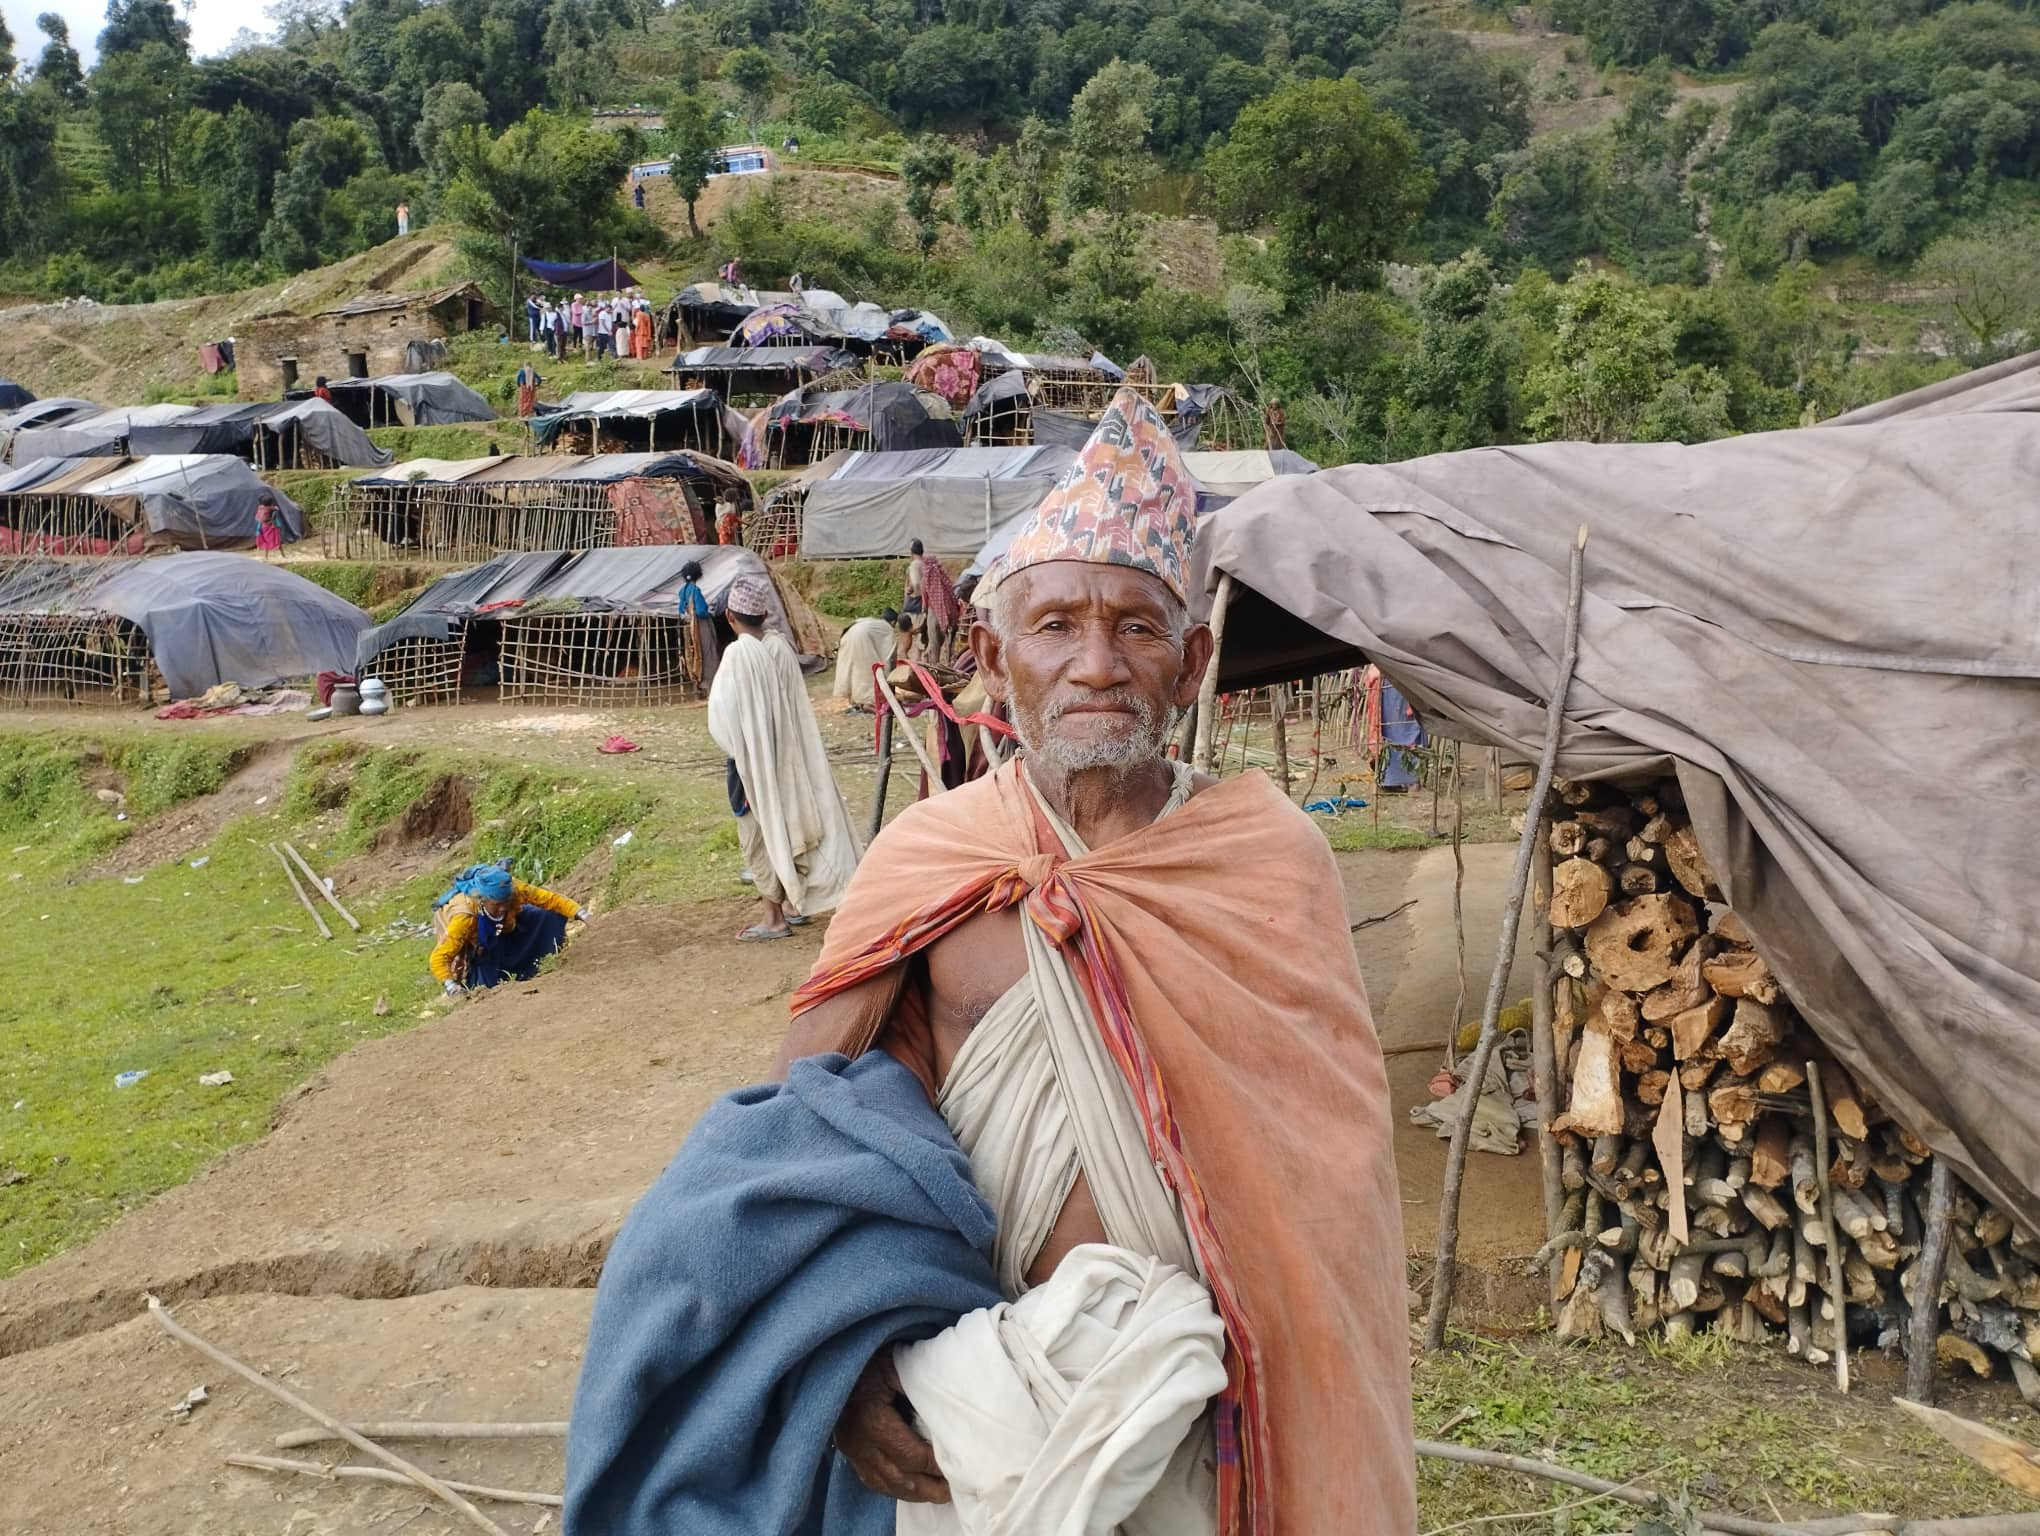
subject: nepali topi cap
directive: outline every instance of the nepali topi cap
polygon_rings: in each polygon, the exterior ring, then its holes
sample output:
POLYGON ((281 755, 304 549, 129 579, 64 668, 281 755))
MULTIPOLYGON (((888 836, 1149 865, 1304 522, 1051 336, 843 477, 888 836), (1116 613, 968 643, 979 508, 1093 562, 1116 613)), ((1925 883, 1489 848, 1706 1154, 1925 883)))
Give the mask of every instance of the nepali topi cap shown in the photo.
POLYGON ((731 585, 726 604, 727 611, 755 618, 768 616, 771 611, 771 594, 766 581, 754 576, 746 576, 736 579, 731 585))
POLYGON ((1008 549, 998 579, 1032 566, 1059 560, 1122 565, 1149 573, 1185 603, 1195 529, 1196 487, 1175 440, 1155 408, 1131 388, 1118 390, 1096 428, 1046 499, 1022 525, 1008 549))

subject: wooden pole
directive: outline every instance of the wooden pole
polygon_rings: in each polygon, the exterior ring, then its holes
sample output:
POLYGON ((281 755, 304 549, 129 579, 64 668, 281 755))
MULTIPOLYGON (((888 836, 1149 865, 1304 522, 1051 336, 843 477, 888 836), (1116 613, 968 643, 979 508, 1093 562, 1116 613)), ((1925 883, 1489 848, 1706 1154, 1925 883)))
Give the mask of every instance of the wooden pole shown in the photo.
POLYGON ((1827 1105, 1818 1062, 1807 1061, 1806 1071, 1814 1124, 1816 1171, 1819 1195, 1820 1217, 1826 1228, 1829 1287, 1833 1311, 1833 1347, 1838 1390, 1846 1395, 1850 1389, 1846 1329, 1846 1292, 1841 1251, 1843 1235, 1834 1204, 1831 1187, 1827 1105))
MULTIPOLYGON (((1563 1229, 1564 1196, 1560 1148, 1549 1130, 1557 1109, 1557 1068, 1553 990, 1558 974, 1554 961, 1554 935, 1549 919, 1549 902, 1552 883, 1552 855, 1548 839, 1540 837, 1533 867, 1533 915, 1532 1076, 1538 1114, 1533 1130, 1537 1140, 1547 1242, 1563 1229)), ((1552 1272, 1554 1287, 1560 1272, 1556 1267, 1552 1272)))
MULTIPOLYGON (((413 1479, 386 1468, 330 1464, 259 1455, 233 1454, 224 1458, 228 1465, 249 1469, 287 1473, 329 1479, 350 1479, 410 1486, 413 1479)), ((455 1493, 501 1502, 558 1508, 564 1504, 562 1495, 534 1491, 505 1489, 448 1480, 442 1485, 455 1493)))
POLYGON ((1466 947, 1463 900, 1464 869, 1462 837, 1462 818, 1463 808, 1459 775, 1455 774, 1454 814, 1451 843, 1454 867, 1453 902, 1457 982, 1454 1007, 1448 1034, 1448 1067, 1457 1068, 1457 1040, 1464 1021, 1467 994, 1466 947))
POLYGON ((1545 734, 1537 776, 1528 802, 1476 1049, 1465 1080, 1473 1086, 1464 1094, 1450 1142, 1440 1206, 1439 1235, 1431 1301, 1426 1330, 1426 1348, 1443 1348, 1453 1297, 1460 1202, 1473 1121, 1498 1034, 1498 1021, 1527 888, 1533 852, 1540 838, 1543 808, 1553 779, 1564 720, 1565 701, 1577 661, 1583 582, 1583 554, 1589 530, 1582 524, 1571 551, 1563 648, 1557 677, 1547 707, 1545 734))
POLYGON ((1288 684, 1280 684, 1270 689, 1273 735, 1273 748, 1276 760, 1276 781, 1286 799, 1290 794, 1289 756, 1287 746, 1287 714, 1290 697, 1288 684))
POLYGON ((893 757, 894 717, 890 708, 882 705, 883 712, 879 722, 878 764, 874 800, 867 833, 867 845, 876 838, 883 824, 893 757))
POLYGON ((312 918, 322 937, 328 940, 333 939, 333 934, 303 889, 296 873, 285 856, 275 844, 269 844, 269 850, 283 867, 295 894, 312 918))
POLYGON ((944 786, 938 769, 923 747, 887 679, 881 673, 874 671, 874 684, 892 711, 897 712, 905 726, 902 735, 919 760, 929 782, 929 794, 941 793, 944 786))
POLYGON ((178 1323, 159 1299, 152 1295, 147 1298, 148 1310, 162 1328, 174 1338, 210 1358, 309 1419, 337 1432, 338 1436, 444 1502, 489 1536, 506 1536, 505 1532, 469 1501, 426 1472, 374 1442, 285 1387, 258 1372, 178 1323))
MULTIPOLYGON (((566 1438, 569 1426, 567 1421, 481 1422, 382 1421, 357 1423, 351 1426, 358 1433, 380 1440, 523 1439, 566 1438)), ((274 1436, 273 1445, 279 1449, 291 1449, 345 1438, 333 1430, 321 1427, 288 1431, 274 1436)))
POLYGON ((1193 766, 1197 772, 1210 772, 1212 743, 1217 723, 1218 680, 1224 631, 1234 584, 1232 574, 1222 573, 1214 596, 1210 627, 1213 639, 1213 649, 1200 690, 1197 706, 1198 716, 1198 732, 1193 766))
POLYGON ((1947 1159, 1936 1153, 1930 1177, 1928 1204, 1924 1219, 1923 1247, 1914 1272, 1912 1311, 1907 1339, 1905 1397, 1924 1404, 1931 1404, 1934 1395, 1933 1386, 1940 1307, 1940 1292, 1952 1236, 1952 1173, 1947 1159))
POLYGON ((293 844, 287 841, 280 845, 302 871, 311 883, 314 890, 330 903, 353 930, 359 931, 361 926, 315 872, 293 844))

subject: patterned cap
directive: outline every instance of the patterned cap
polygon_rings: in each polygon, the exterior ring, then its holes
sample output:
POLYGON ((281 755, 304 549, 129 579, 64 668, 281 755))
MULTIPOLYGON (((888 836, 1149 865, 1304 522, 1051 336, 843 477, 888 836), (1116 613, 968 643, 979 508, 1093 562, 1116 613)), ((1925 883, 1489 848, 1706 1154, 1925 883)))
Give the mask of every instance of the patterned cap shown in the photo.
POLYGON ((1156 409, 1132 389, 1121 388, 1073 463, 1011 542, 1001 576, 1051 561, 1080 561, 1128 566, 1156 576, 1179 600, 1185 601, 1195 523, 1196 488, 1174 439, 1156 409))
POLYGON ((726 603, 726 611, 753 617, 764 617, 772 612, 770 588, 764 579, 754 576, 743 576, 733 582, 726 603))

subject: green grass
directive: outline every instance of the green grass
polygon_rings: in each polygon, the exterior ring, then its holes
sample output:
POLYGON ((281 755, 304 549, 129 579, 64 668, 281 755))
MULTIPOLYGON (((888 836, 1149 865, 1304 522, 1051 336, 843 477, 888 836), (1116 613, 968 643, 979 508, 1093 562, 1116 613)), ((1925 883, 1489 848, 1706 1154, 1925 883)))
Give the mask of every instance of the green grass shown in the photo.
POLYGON ((366 472, 358 468, 337 470, 270 471, 261 476, 274 488, 299 506, 304 515, 307 532, 322 525, 332 501, 341 486, 366 472))
POLYGON ((897 608, 903 596, 906 560, 797 561, 782 562, 777 568, 783 580, 790 581, 819 613, 844 621, 875 615, 888 606, 897 608))
POLYGON ((1426 848, 1436 846, 1439 840, 1430 836, 1427 831, 1409 827, 1390 820, 1374 823, 1365 811, 1348 811, 1336 817, 1319 815, 1313 817, 1323 830, 1332 849, 1337 852, 1426 848))
POLYGON ((493 442, 498 453, 529 452, 529 443, 522 425, 514 420, 501 421, 420 427, 378 427, 368 433, 375 445, 393 453, 400 462, 420 458, 464 459, 486 456, 493 442))

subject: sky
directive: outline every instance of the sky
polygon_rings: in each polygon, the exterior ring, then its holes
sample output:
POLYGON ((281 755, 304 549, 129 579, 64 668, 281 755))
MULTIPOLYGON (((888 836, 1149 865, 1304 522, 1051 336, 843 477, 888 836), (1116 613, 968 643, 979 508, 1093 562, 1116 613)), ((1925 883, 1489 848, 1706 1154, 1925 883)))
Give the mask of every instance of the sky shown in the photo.
MULTIPOLYGON (((44 40, 34 24, 38 15, 53 10, 62 15, 69 25, 72 41, 89 69, 96 57, 96 39, 105 19, 105 0, 0 0, 0 11, 4 13, 23 65, 32 64, 40 55, 44 40)), ((267 33, 272 26, 263 13, 262 0, 180 0, 180 8, 192 30, 192 51, 195 57, 219 53, 243 26, 267 33)))

